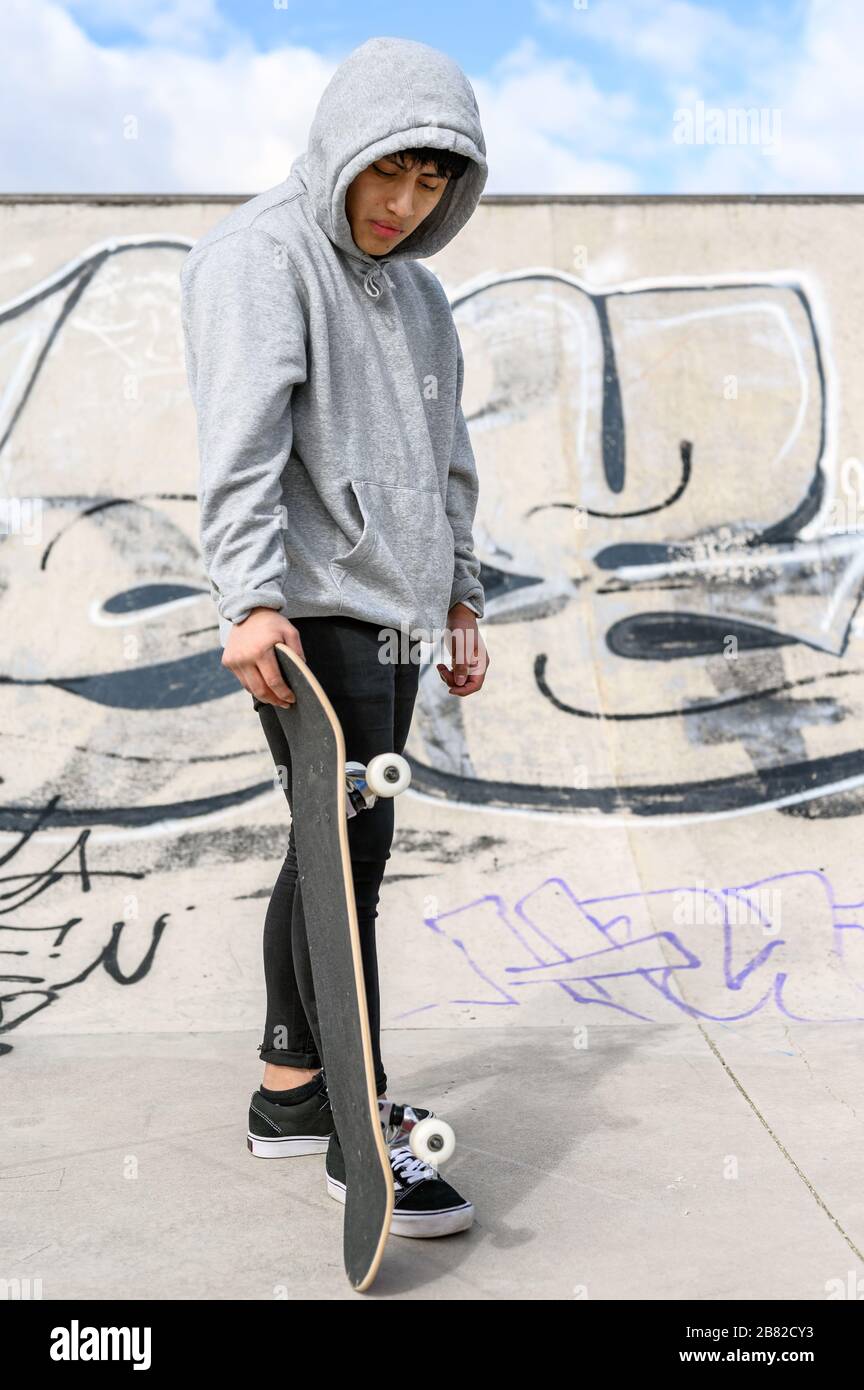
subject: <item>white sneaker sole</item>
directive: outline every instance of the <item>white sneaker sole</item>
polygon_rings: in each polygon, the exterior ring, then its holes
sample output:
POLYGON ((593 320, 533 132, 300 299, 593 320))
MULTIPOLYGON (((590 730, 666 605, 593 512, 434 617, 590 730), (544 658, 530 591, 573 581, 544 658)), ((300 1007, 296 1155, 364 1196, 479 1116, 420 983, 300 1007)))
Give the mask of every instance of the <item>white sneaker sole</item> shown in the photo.
POLYGON ((312 1154, 326 1153, 329 1145, 329 1137, 313 1136, 276 1136, 272 1138, 255 1135, 250 1132, 247 1136, 247 1147, 253 1155, 262 1158, 280 1158, 312 1154))
MULTIPOLYGON (((416 1213, 405 1213, 395 1209, 392 1216, 389 1234, 413 1238, 435 1237, 450 1234, 470 1228, 473 1223, 475 1211, 472 1203, 464 1202, 460 1207, 416 1213)), ((346 1185, 327 1174, 327 1191, 330 1196, 344 1205, 346 1198, 346 1185)))

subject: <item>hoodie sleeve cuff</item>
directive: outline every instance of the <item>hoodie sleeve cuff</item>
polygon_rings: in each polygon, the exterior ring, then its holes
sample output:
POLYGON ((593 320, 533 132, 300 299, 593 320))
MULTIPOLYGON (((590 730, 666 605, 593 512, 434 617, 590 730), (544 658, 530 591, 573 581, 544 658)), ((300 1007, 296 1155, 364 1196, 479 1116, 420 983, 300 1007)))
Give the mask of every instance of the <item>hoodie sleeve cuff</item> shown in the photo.
POLYGON ((261 589, 221 598, 217 605, 219 615, 236 625, 244 621, 254 609, 267 607, 281 612, 284 606, 284 597, 281 592, 277 592, 270 589, 261 589))
POLYGON ((484 617, 485 603, 483 594, 475 585, 460 594, 456 588, 451 595, 449 609, 460 603, 466 606, 480 618, 484 617))

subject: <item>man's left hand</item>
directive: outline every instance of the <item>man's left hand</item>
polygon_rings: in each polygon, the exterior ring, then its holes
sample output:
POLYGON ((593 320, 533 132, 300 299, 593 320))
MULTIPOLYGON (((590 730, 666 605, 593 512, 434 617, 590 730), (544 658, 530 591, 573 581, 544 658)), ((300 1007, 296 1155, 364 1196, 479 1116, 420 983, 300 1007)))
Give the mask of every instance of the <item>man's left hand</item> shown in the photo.
POLYGON ((477 625, 477 617, 467 605, 459 603, 449 610, 447 626, 451 634, 452 671, 443 663, 437 663, 437 670, 452 694, 463 696, 473 694, 482 687, 489 664, 490 658, 477 625))

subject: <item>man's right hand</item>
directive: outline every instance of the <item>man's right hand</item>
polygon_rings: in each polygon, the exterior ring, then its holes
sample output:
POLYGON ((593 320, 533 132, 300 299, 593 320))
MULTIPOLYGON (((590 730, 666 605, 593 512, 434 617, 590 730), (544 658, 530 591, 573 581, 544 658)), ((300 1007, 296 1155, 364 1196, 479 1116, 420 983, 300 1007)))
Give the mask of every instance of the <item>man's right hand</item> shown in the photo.
POLYGON ((274 608, 261 607, 253 610, 241 623, 233 625, 223 652, 222 665, 228 667, 250 694, 260 702, 289 707, 295 703, 295 697, 283 678, 274 650, 276 643, 282 643, 305 662, 299 631, 274 608))

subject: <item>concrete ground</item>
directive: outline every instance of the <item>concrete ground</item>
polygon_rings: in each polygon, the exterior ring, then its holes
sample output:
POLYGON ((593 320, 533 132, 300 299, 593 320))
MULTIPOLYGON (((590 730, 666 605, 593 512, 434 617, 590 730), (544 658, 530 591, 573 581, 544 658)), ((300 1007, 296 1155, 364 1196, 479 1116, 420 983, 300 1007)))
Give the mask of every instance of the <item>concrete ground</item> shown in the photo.
MULTIPOLYGON (((859 1025, 761 1022, 739 1027, 714 1024, 595 1026, 584 1039, 556 1028, 387 1030, 383 1040, 391 1097, 430 1106, 454 1123, 458 1148, 442 1172, 478 1209, 473 1230, 436 1241, 391 1237, 378 1279, 366 1297, 384 1299, 786 1300, 846 1297, 864 1275, 864 1202, 860 1180, 864 1105, 859 1025)), ((0 1272, 4 1278, 41 1279, 43 1299, 357 1299, 344 1276, 341 1255, 342 1208, 326 1194, 323 1155, 269 1161, 252 1158, 245 1143, 248 1100, 260 1077, 255 1032, 21 1037, 3 1061, 6 1083, 0 1172, 6 1217, 0 1272)))

